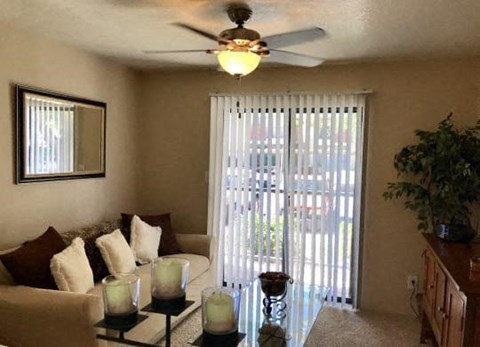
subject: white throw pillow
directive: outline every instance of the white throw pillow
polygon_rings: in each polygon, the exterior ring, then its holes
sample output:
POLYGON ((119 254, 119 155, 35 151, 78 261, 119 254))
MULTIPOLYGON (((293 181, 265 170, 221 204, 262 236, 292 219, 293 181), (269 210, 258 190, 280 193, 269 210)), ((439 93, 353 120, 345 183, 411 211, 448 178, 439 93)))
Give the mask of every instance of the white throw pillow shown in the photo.
POLYGON ((131 237, 130 246, 134 254, 135 258, 140 264, 144 264, 149 263, 153 259, 158 257, 158 251, 162 230, 160 227, 154 227, 141 220, 136 214, 132 219, 131 224, 131 237))
POLYGON ((81 293, 85 293, 94 287, 93 273, 84 249, 84 241, 78 237, 72 241, 71 245, 66 248, 61 252, 54 255, 50 262, 50 269, 53 277, 58 288, 63 291, 81 293))
POLYGON ((117 229, 109 234, 100 237, 96 239, 96 245, 99 249, 111 275, 119 276, 120 275, 134 272, 136 269, 135 259, 132 251, 126 240, 119 229, 117 229))

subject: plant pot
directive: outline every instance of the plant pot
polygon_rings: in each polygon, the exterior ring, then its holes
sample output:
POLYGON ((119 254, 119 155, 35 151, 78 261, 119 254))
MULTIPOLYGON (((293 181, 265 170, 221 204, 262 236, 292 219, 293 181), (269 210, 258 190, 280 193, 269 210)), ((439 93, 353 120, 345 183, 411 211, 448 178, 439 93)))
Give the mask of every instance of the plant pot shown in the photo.
POLYGON ((445 241, 463 243, 467 244, 475 237, 475 233, 470 227, 463 225, 454 225, 438 224, 435 229, 435 235, 439 238, 445 241))

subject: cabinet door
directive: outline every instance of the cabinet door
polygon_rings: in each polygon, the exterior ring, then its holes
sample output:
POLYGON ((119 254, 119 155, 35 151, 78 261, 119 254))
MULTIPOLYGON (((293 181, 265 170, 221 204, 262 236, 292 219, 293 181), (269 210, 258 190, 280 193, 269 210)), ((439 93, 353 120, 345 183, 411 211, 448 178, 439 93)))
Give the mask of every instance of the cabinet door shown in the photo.
POLYGON ((446 283, 446 276, 436 261, 434 265, 435 269, 435 295, 432 326, 434 332, 437 338, 437 341, 442 341, 442 330, 445 313, 445 305, 446 283))
POLYGON ((464 323, 465 315, 465 302, 463 298, 452 283, 448 280, 447 290, 443 332, 443 337, 442 346, 447 347, 461 347, 463 342, 464 323))
POLYGON ((426 305, 425 310, 430 317, 433 317, 433 312, 435 296, 435 265, 434 267, 435 261, 433 255, 429 249, 426 249, 424 258, 425 264, 425 280, 424 285, 425 301, 426 305))

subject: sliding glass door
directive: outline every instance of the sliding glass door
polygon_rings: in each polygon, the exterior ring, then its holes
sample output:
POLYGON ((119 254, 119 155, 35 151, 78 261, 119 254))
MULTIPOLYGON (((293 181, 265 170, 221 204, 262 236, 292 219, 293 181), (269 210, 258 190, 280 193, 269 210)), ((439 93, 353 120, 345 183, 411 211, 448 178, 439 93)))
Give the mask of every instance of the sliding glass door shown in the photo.
POLYGON ((246 285, 260 273, 266 271, 285 271, 299 282, 327 286, 332 289, 330 301, 349 302, 355 291, 356 266, 358 250, 355 234, 359 233, 364 104, 364 95, 256 95, 252 96, 212 96, 212 133, 210 194, 209 231, 219 239, 219 276, 224 284, 230 286, 246 285))

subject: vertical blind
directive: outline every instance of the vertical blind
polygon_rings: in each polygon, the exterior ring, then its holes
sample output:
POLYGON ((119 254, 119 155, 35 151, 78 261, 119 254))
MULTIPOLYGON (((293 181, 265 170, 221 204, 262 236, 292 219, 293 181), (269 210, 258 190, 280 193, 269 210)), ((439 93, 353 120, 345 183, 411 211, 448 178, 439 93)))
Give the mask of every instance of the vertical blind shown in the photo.
POLYGON ((245 286, 260 273, 266 271, 284 271, 302 283, 328 286, 331 290, 328 299, 330 303, 339 301, 343 304, 356 295, 358 263, 358 236, 360 229, 360 204, 365 96, 354 94, 325 95, 312 94, 258 95, 244 96, 224 95, 211 97, 211 130, 209 204, 209 232, 219 238, 218 277, 227 286, 245 286))
POLYGON ((26 96, 25 101, 25 108, 28 113, 25 118, 26 140, 27 144, 25 150, 28 151, 26 167, 26 174, 43 174, 64 173, 73 172, 74 166, 74 104, 59 103, 47 98, 43 98, 35 96, 26 96))

